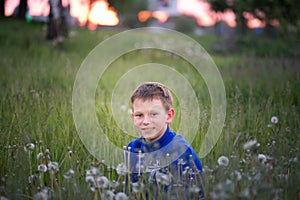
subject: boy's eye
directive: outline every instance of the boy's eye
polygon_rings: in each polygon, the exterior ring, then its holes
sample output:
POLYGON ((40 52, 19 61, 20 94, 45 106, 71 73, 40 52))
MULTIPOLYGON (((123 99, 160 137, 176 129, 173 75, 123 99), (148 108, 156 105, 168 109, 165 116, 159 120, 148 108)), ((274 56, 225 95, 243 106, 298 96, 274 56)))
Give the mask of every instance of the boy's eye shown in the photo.
POLYGON ((142 117, 142 114, 135 114, 135 117, 142 117))
POLYGON ((158 115, 158 113, 152 113, 149 115, 153 116, 153 117, 158 115))

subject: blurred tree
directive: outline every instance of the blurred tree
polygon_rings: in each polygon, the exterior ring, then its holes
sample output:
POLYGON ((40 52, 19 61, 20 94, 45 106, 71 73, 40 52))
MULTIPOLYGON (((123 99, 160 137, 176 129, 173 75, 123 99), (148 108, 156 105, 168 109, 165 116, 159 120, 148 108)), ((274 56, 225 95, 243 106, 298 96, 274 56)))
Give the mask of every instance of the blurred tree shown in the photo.
POLYGON ((5 15, 5 0, 0 0, 0 17, 4 17, 5 15))
POLYGON ((26 19, 27 5, 27 0, 20 0, 19 6, 18 7, 17 18, 24 20, 26 19))
POLYGON ((49 0, 50 10, 48 18, 47 31, 46 39, 50 40, 54 40, 57 45, 61 46, 64 40, 65 39, 63 38, 68 36, 68 26, 66 20, 66 10, 67 9, 62 6, 62 0, 49 0))
POLYGON ((113 0, 108 0, 109 5, 115 8, 120 15, 122 25, 127 26, 131 28, 136 27, 139 23, 139 21, 137 15, 141 10, 147 10, 148 8, 148 0, 131 0, 127 1, 113 0))
POLYGON ((281 26, 285 30, 287 30, 287 27, 293 27, 299 31, 300 15, 300 3, 296 0, 206 0, 210 3, 212 10, 219 12, 223 12, 227 9, 231 9, 236 15, 236 21, 241 31, 245 30, 246 20, 244 14, 246 12, 250 13, 254 16, 265 22, 267 26, 271 24, 273 20, 278 20, 281 26))

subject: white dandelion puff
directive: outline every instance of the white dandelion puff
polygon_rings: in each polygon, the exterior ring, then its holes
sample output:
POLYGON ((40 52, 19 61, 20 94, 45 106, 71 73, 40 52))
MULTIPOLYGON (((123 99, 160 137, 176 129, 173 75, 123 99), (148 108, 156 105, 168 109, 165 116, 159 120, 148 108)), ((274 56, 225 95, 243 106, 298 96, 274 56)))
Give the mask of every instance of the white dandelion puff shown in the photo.
POLYGON ((259 162, 264 164, 266 162, 267 158, 264 154, 258 154, 258 160, 259 162))
POLYGON ((229 159, 225 156, 220 156, 217 161, 220 166, 228 166, 229 162, 229 159))
POLYGON ((85 180, 86 182, 91 184, 94 185, 95 181, 94 177, 90 175, 89 175, 85 177, 85 180))
POLYGON ((76 172, 72 169, 70 169, 62 176, 66 179, 71 179, 75 173, 76 172))
POLYGON ((127 173, 127 168, 125 164, 124 163, 120 163, 120 165, 119 163, 116 169, 117 173, 120 175, 126 175, 127 173))
POLYGON ((296 157, 292 157, 294 158, 290 158, 289 161, 290 163, 294 163, 294 164, 298 163, 298 158, 296 157))
POLYGON ((101 199, 108 200, 113 200, 115 196, 114 192, 110 190, 108 190, 103 193, 101 193, 101 199))
POLYGON ((128 200, 129 199, 127 195, 125 193, 121 192, 117 193, 115 196, 115 200, 128 200))
POLYGON ((278 117, 274 116, 271 118, 271 123, 276 124, 277 124, 279 120, 278 121, 278 117))
POLYGON ((26 144, 26 146, 24 148, 25 151, 33 151, 35 147, 36 146, 32 143, 30 143, 26 144))
POLYGON ((252 149, 259 147, 261 145, 256 141, 258 140, 253 139, 255 140, 251 140, 247 142, 243 145, 243 147, 245 150, 252 149))
POLYGON ((46 149, 45 151, 45 155, 49 155, 50 153, 49 149, 46 149))
POLYGON ((59 167, 57 162, 50 162, 48 165, 48 169, 50 172, 57 173, 59 171, 59 167))
POLYGON ((125 106, 124 104, 120 106, 120 108, 122 111, 126 111, 127 108, 126 105, 125 106))
POLYGON ((234 178, 238 181, 242 180, 242 175, 240 171, 235 170, 235 171, 231 173, 231 177, 234 178))
POLYGON ((120 185, 120 183, 114 180, 112 180, 109 184, 109 186, 115 189, 116 188, 120 185))
POLYGON ((44 192, 39 192, 35 194, 33 198, 35 200, 47 200, 48 199, 48 195, 44 192))
POLYGON ((166 174, 158 172, 157 172, 155 177, 157 182, 157 183, 161 183, 163 185, 170 185, 172 178, 170 174, 166 174))
MULTIPOLYGON (((28 183, 30 184, 34 182, 32 181, 38 180, 38 176, 34 175, 30 175, 28 178, 28 183)), ((0 198, 0 200, 1 200, 1 199, 0 198)))
POLYGON ((86 171, 86 176, 98 176, 100 173, 99 169, 95 167, 91 166, 89 170, 86 171))
POLYGON ((43 158, 43 153, 41 152, 37 154, 37 160, 39 160, 43 158))
POLYGON ((104 176, 99 176, 101 177, 97 177, 97 182, 99 187, 102 188, 107 188, 109 186, 109 182, 108 178, 104 176))
POLYGON ((44 164, 40 164, 38 167, 38 172, 47 172, 47 166, 44 164))
POLYGON ((196 193, 200 192, 201 188, 200 187, 196 185, 192 185, 189 189, 189 192, 194 193, 196 193))
POLYGON ((132 184, 132 190, 135 194, 136 193, 143 191, 143 190, 145 187, 146 186, 142 183, 137 182, 133 183, 132 184))

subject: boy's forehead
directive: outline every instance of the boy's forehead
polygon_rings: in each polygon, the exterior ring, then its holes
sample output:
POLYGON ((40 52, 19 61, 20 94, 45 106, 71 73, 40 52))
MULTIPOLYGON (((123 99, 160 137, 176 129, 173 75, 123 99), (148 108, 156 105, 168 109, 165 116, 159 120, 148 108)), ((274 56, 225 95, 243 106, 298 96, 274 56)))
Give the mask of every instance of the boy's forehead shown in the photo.
POLYGON ((147 106, 148 107, 157 107, 155 106, 161 107, 162 105, 162 101, 159 99, 158 98, 150 99, 137 98, 133 103, 133 107, 147 106))

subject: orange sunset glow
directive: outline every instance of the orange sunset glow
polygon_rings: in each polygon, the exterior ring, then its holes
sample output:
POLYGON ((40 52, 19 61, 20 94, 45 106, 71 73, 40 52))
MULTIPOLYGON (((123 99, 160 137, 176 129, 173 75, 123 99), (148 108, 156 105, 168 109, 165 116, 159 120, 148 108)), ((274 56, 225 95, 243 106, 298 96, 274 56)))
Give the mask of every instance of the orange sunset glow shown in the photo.
POLYGON ((167 21, 169 17, 167 13, 162 11, 152 11, 154 12, 148 11, 141 11, 138 13, 138 17, 139 21, 143 22, 147 21, 150 17, 152 17, 156 19, 161 23, 163 23, 167 21))
MULTIPOLYGON (((90 9, 89 1, 85 0, 61 0, 64 7, 70 5, 70 15, 75 18, 76 18, 79 25, 85 25, 88 20, 90 29, 95 29, 98 25, 107 26, 114 26, 119 24, 118 12, 108 4, 107 0, 100 0, 96 1, 92 4, 90 9)), ((229 27, 236 27, 235 15, 230 9, 223 13, 217 13, 211 10, 209 4, 204 0, 177 0, 177 13, 192 16, 196 18, 197 22, 200 26, 212 26, 219 21, 224 21, 229 27)), ((28 0, 29 14, 32 16, 48 16, 50 8, 47 0, 28 0)), ((141 22, 145 22, 151 17, 156 19, 161 23, 166 22, 170 16, 170 14, 162 10, 149 11, 145 10, 138 13, 138 18, 141 22)), ((265 27, 264 23, 250 14, 245 12, 244 16, 248 19, 248 24, 249 28, 265 27)), ((19 0, 5 0, 5 15, 9 16, 13 14, 14 10, 19 4, 19 0)), ((275 20, 273 24, 276 24, 275 20)))
POLYGON ((105 1, 101 0, 103 1, 97 1, 92 4, 92 8, 89 14, 88 18, 91 23, 101 25, 110 26, 114 26, 118 24, 119 22, 119 20, 116 12, 113 8, 109 7, 109 4, 105 1))

